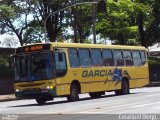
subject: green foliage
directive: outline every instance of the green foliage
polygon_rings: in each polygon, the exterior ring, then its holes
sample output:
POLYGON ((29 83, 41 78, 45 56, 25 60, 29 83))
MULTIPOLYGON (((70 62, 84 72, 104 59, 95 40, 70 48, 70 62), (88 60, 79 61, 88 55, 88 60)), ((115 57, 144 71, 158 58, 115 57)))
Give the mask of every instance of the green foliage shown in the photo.
POLYGON ((151 64, 160 64, 160 58, 154 57, 148 57, 148 63, 151 64))
POLYGON ((102 38, 108 38, 113 41, 114 44, 127 44, 132 45, 134 44, 133 42, 135 41, 135 45, 139 44, 144 45, 146 46, 144 47, 150 46, 154 43, 158 41, 160 41, 160 31, 158 26, 160 25, 160 19, 159 21, 160 15, 160 8, 158 7, 158 3, 160 6, 160 1, 158 0, 150 0, 146 1, 138 0, 107 0, 107 14, 99 14, 98 17, 99 20, 97 24, 97 29, 98 33, 100 33, 102 38))
POLYGON ((107 5, 108 6, 107 11, 107 15, 103 14, 99 14, 99 21, 97 24, 97 29, 99 33, 100 33, 102 38, 107 38, 107 37, 113 41, 118 44, 127 44, 129 39, 134 39, 137 37, 138 33, 138 28, 134 23, 133 25, 132 19, 134 11, 134 3, 130 0, 121 0, 117 1, 113 0, 108 0, 107 5))
POLYGON ((10 6, 4 5, 0 5, 0 18, 3 19, 10 19, 15 17, 15 13, 13 8, 10 6))
MULTIPOLYGON (((107 0, 107 6, 106 13, 102 13, 96 14, 97 19, 96 20, 96 31, 103 39, 107 39, 112 40, 112 43, 117 44, 141 45, 150 46, 156 42, 160 42, 160 0, 107 0)), ((3 32, 11 33, 12 32, 16 34, 20 41, 21 45, 24 43, 31 43, 40 42, 44 37, 44 22, 46 18, 49 14, 61 9, 65 8, 67 6, 71 5, 71 0, 55 0, 53 1, 49 0, 45 1, 33 0, 29 1, 9 0, 0 0, 0 26, 4 26, 2 27, 3 32)), ((51 41, 55 41, 57 38, 63 41, 67 40, 75 42, 87 42, 85 41, 92 33, 92 27, 93 23, 92 18, 92 5, 88 6, 89 5, 79 5, 77 6, 66 10, 48 18, 46 25, 47 33, 48 37, 51 41)))
POLYGON ((38 26, 34 28, 33 27, 29 27, 28 30, 27 28, 23 35, 23 40, 25 44, 32 43, 41 43, 42 41, 43 36, 42 35, 40 31, 41 27, 39 26, 38 26))
POLYGON ((0 78, 9 77, 11 77, 12 72, 13 71, 9 69, 8 58, 3 56, 0 56, 0 78))
POLYGON ((62 30, 68 30, 68 27, 70 31, 73 31, 71 32, 67 32, 63 31, 65 38, 69 40, 69 39, 74 42, 85 42, 85 38, 86 40, 88 36, 89 37, 92 33, 92 27, 91 25, 93 24, 92 19, 92 6, 90 5, 91 6, 85 5, 80 5, 76 7, 74 7, 70 10, 71 9, 67 10, 66 9, 66 13, 64 19, 65 20, 67 21, 62 25, 62 30))

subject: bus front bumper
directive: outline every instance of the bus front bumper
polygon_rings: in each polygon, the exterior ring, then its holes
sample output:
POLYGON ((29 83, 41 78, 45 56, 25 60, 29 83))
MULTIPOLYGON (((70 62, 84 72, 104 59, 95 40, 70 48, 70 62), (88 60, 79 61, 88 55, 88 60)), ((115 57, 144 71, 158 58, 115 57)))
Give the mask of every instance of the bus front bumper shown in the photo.
POLYGON ((43 97, 48 98, 52 97, 52 99, 55 95, 56 97, 56 88, 52 88, 54 89, 32 89, 20 90, 16 90, 15 93, 16 98, 23 99, 31 99, 42 98, 43 97))

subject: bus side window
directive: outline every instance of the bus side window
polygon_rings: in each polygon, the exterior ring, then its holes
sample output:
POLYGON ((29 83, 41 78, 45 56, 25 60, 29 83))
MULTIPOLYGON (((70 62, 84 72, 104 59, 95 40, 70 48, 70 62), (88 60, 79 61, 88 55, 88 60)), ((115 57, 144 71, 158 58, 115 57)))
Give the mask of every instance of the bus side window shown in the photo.
POLYGON ((82 67, 91 67, 91 61, 89 49, 79 49, 79 51, 80 63, 82 67))
POLYGON ((113 54, 115 66, 123 66, 124 65, 124 61, 121 50, 113 50, 113 54))
POLYGON ((63 58, 62 60, 59 60, 59 54, 57 53, 55 53, 55 58, 56 72, 56 76, 59 77, 60 77, 65 75, 67 71, 67 67, 66 62, 65 53, 61 53, 63 58))
POLYGON ((113 58, 112 51, 107 49, 105 49, 102 51, 103 61, 103 65, 106 66, 114 66, 114 62, 113 58))
POLYGON ((145 54, 145 51, 140 51, 142 63, 142 65, 145 65, 146 61, 146 57, 147 58, 145 54))
POLYGON ((102 66, 102 59, 101 50, 99 49, 91 49, 91 53, 92 65, 96 67, 96 66, 99 67, 97 66, 102 66))
POLYGON ((72 68, 76 68, 80 67, 80 66, 79 60, 78 53, 77 49, 73 48, 69 48, 68 50, 69 60, 71 69, 72 68))
POLYGON ((123 55, 125 63, 126 66, 130 66, 133 65, 132 54, 131 56, 131 51, 127 50, 124 50, 123 53, 123 55))
POLYGON ((137 66, 141 66, 142 64, 141 57, 140 56, 140 52, 135 50, 136 51, 132 51, 133 61, 134 65, 137 66))

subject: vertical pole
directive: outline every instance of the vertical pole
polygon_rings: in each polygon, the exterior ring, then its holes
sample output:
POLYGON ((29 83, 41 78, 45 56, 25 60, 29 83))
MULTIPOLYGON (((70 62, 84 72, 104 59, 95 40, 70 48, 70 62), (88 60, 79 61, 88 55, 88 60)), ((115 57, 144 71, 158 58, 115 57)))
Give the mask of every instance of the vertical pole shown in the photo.
POLYGON ((92 15, 93 25, 93 29, 92 27, 93 31, 93 41, 95 45, 96 43, 96 27, 95 29, 96 25, 96 13, 95 8, 96 4, 92 4, 92 15))

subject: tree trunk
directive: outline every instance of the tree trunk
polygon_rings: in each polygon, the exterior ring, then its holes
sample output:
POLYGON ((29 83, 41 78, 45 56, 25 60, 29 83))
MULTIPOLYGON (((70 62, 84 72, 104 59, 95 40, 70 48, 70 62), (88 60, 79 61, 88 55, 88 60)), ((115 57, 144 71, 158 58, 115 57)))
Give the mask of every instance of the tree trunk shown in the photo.
POLYGON ((147 47, 146 40, 145 39, 144 26, 144 20, 143 15, 139 14, 137 24, 138 22, 138 28, 140 36, 140 41, 142 46, 147 47))
MULTIPOLYGON (((78 30, 79 40, 80 38, 79 42, 76 37, 75 42, 85 43, 84 42, 84 37, 83 26, 82 15, 83 17, 82 12, 82 10, 81 5, 79 10, 77 6, 76 10, 74 10, 73 14, 74 12, 74 24, 73 28, 76 34, 78 30)), ((77 37, 77 33, 75 36, 77 37)))
POLYGON ((54 18, 48 18, 47 22, 46 23, 47 32, 49 39, 50 42, 55 42, 57 39, 58 30, 57 26, 58 22, 58 15, 55 15, 55 20, 54 22, 53 20, 54 18))
POLYGON ((119 34, 118 36, 118 40, 120 45, 127 45, 127 39, 125 35, 126 34, 119 34))
POLYGON ((74 33, 74 43, 78 43, 79 42, 77 38, 77 29, 76 22, 76 18, 77 14, 76 16, 76 11, 73 7, 72 12, 74 20, 73 20, 71 15, 70 18, 71 16, 71 21, 74 33))
MULTIPOLYGON (((46 31, 50 42, 55 42, 57 39, 58 32, 59 30, 58 26, 59 22, 59 15, 57 14, 54 15, 49 17, 46 22, 46 26, 45 26, 47 31, 46 31)), ((45 0, 43 2, 44 7, 44 11, 45 15, 44 20, 44 22, 48 15, 49 15, 53 12, 55 11, 51 10, 53 9, 51 8, 55 6, 50 6, 50 3, 45 1, 45 0)))
POLYGON ((83 35, 84 37, 83 33, 84 35, 83 30, 83 24, 82 17, 83 17, 82 13, 83 15, 82 10, 82 6, 80 4, 80 10, 78 11, 79 13, 78 20, 77 18, 77 23, 78 31, 80 39, 80 43, 84 43, 84 38, 83 35))

